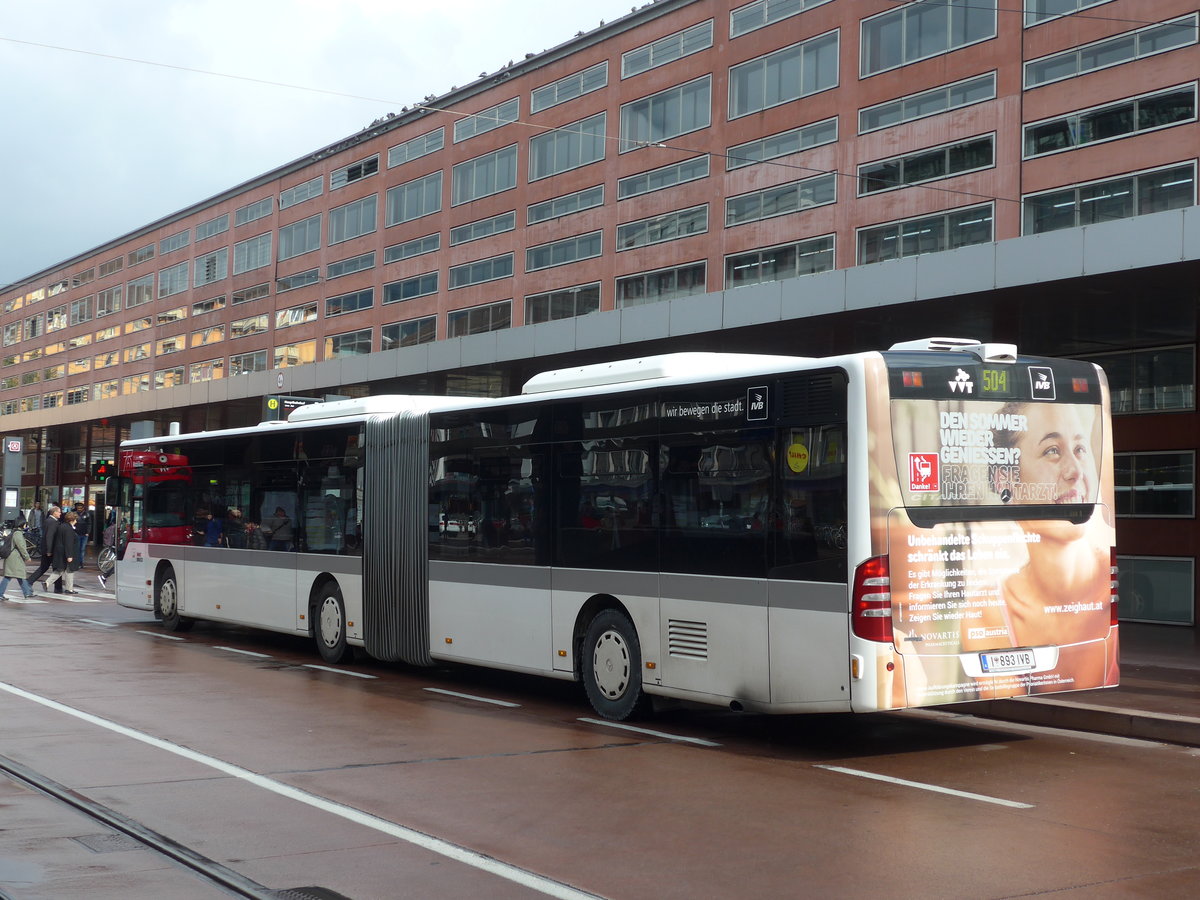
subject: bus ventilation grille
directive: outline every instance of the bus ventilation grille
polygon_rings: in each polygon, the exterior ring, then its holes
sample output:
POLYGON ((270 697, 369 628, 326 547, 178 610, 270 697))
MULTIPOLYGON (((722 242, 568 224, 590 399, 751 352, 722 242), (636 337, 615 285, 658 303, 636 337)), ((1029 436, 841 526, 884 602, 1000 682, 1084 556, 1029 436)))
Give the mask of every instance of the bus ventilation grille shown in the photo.
POLYGON ((669 619, 668 624, 668 648, 670 656, 701 660, 708 660, 708 638, 707 623, 669 619))
POLYGON ((810 376, 787 379, 781 383, 779 412, 786 422, 798 424, 810 421, 824 424, 844 420, 846 415, 846 377, 840 373, 823 373, 810 376))

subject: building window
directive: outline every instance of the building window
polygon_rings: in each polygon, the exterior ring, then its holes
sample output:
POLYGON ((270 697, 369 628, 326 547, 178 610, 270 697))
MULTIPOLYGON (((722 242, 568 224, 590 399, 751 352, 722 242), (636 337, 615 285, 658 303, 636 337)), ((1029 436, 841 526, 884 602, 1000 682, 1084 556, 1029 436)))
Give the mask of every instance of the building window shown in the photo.
POLYGON ((605 155, 606 135, 606 113, 602 113, 533 137, 529 143, 529 181, 534 181, 589 164, 603 159, 605 155))
POLYGON ((224 358, 218 358, 189 365, 190 381, 194 383, 221 379, 224 374, 224 358))
POLYGON ((911 220, 860 229, 858 233, 858 264, 865 264, 990 242, 993 238, 993 211, 991 203, 911 220))
POLYGON ((228 261, 228 248, 221 249, 197 258, 193 278, 193 287, 199 287, 223 280, 227 277, 228 261))
POLYGON ((886 160, 866 164, 858 167, 858 195, 862 196, 953 176, 994 166, 994 134, 984 137, 886 160))
POLYGON ((730 15, 730 37, 736 37, 823 4, 830 0, 759 0, 733 10, 730 15))
POLYGON ((74 288, 86 285, 95 280, 95 268, 89 268, 71 277, 71 287, 74 288))
POLYGON ((837 174, 829 173, 727 199, 726 203, 725 224, 729 227, 793 213, 836 202, 837 174))
POLYGON ((234 291, 232 295, 232 304, 237 305, 243 303, 250 302, 270 295, 270 287, 269 282, 257 285, 234 291))
POLYGON ((390 189, 386 193, 387 216, 386 225, 391 226, 409 221, 438 212, 442 209, 442 184, 443 174, 440 170, 390 189))
POLYGON ((1084 9, 1110 2, 1110 0, 1025 0, 1025 23, 1027 27, 1049 20, 1066 16, 1084 9))
POLYGON ((274 205, 274 197, 266 197, 235 210, 235 225, 240 226, 265 217, 271 215, 274 205))
POLYGON ((564 265, 591 258, 600 257, 602 250, 602 232, 598 230, 587 234, 576 236, 529 248, 526 251, 526 272, 564 265))
POLYGON ((1129 517, 1192 518, 1195 513, 1195 451, 1157 452, 1120 453, 1114 454, 1114 473, 1117 515, 1129 517))
POLYGON ((517 121, 519 117, 519 98, 513 98, 502 103, 474 114, 469 114, 455 122, 453 141, 457 143, 498 128, 506 124, 517 121))
POLYGON ((725 261, 725 287, 729 289, 749 285, 775 281, 832 270, 835 263, 834 236, 824 236, 778 247, 752 251, 728 256, 725 261))
POLYGON ((220 295, 192 304, 191 313, 192 317, 220 310, 226 307, 226 295, 220 295))
POLYGON ((686 133, 709 127, 711 123, 711 74, 621 106, 620 133, 620 152, 627 152, 649 144, 661 142, 686 133))
POLYGON ((376 231, 377 195, 373 194, 331 210, 329 214, 329 244, 333 245, 366 234, 376 231))
POLYGON ((189 261, 185 261, 174 266, 159 271, 158 292, 158 297, 162 298, 186 291, 188 287, 189 261))
POLYGON ((860 110, 859 115, 859 133, 865 133, 994 99, 996 95, 996 73, 992 72, 984 75, 903 97, 860 110))
POLYGON ((730 68, 729 99, 729 119, 744 116, 838 86, 839 32, 833 31, 730 68))
POLYGON ((375 264, 375 251, 331 263, 327 266, 326 278, 330 280, 373 268, 375 264))
POLYGON ((4 326, 3 335, 3 346, 7 347, 15 345, 22 340, 22 323, 18 321, 4 326))
POLYGON ((726 152, 726 169, 731 170, 792 154, 838 141, 838 121, 836 117, 728 148, 726 152))
POLYGON ((158 389, 175 387, 185 384, 185 372, 184 367, 180 366, 157 370, 154 374, 154 389, 158 389))
POLYGON ((438 293, 439 273, 435 271, 383 285, 383 305, 414 299, 419 297, 432 295, 438 293))
POLYGON ((225 341, 225 328, 224 324, 220 324, 197 330, 192 332, 190 336, 189 346, 193 348, 206 346, 225 341))
POLYGON ((444 127, 439 127, 433 131, 411 139, 401 144, 388 148, 388 168, 394 167, 441 150, 444 146, 444 127))
POLYGON ((449 272, 449 290, 513 276, 514 253, 507 253, 499 256, 450 267, 449 272))
POLYGON ((223 214, 219 216, 197 225, 196 228, 196 239, 197 243, 203 240, 228 231, 229 227, 229 214, 223 214))
POLYGON ((1024 87, 1028 89, 1044 84, 1077 76, 1196 43, 1200 16, 1194 13, 1166 23, 1150 26, 1025 63, 1024 87))
POLYGON ((321 232, 321 214, 319 213, 306 219, 279 229, 279 246, 277 258, 280 262, 320 248, 321 232))
POLYGON ((127 308, 137 307, 154 299, 154 274, 152 273, 130 281, 126 285, 127 291, 127 308))
POLYGON ((327 360, 369 354, 371 350, 372 333, 370 328, 358 331, 326 337, 324 345, 323 358, 327 360))
MULTIPOLYGON (((121 351, 114 349, 105 353, 99 354, 94 357, 93 364, 93 368, 97 370, 110 367, 117 365, 121 362, 121 351)), ((146 343, 146 358, 150 357, 150 346, 146 343)))
POLYGON ((323 179, 320 175, 307 181, 281 192, 279 196, 279 209, 282 210, 319 196, 323 193, 323 179))
POLYGON ((1194 557, 1138 557, 1121 555, 1117 558, 1119 577, 1119 613, 1122 621, 1139 621, 1190 626, 1194 624, 1194 557))
POLYGON ((98 382, 93 385, 93 399, 98 401, 113 400, 120 396, 120 382, 116 379, 112 379, 107 381, 98 382))
POLYGON ((511 231, 515 229, 515 210, 494 217, 455 227, 450 230, 450 247, 488 237, 493 235, 511 231))
POLYGON ((154 318, 150 316, 143 316, 127 320, 124 324, 125 335, 138 333, 142 331, 150 329, 154 327, 154 318))
MULTIPOLYGON (((44 335, 44 319, 42 314, 38 314, 24 319, 24 335, 25 339, 33 339, 44 335)), ((117 290, 118 306, 119 307, 120 288, 119 286, 113 290, 117 290)))
POLYGON ((234 271, 235 275, 270 265, 272 236, 270 232, 234 244, 234 271))
POLYGON ((510 328, 511 323, 511 300, 448 313, 448 338, 452 338, 510 328))
POLYGON ((295 326, 317 321, 318 317, 318 306, 316 300, 302 305, 275 311, 275 328, 278 329, 295 326))
POLYGON ((156 342, 155 351, 155 356, 162 356, 180 352, 186 349, 186 336, 182 335, 178 335, 162 339, 156 342))
POLYGON ((121 271, 123 265, 123 261, 122 257, 117 257, 100 265, 98 271, 99 278, 103 278, 121 271))
POLYGON ((1188 165, 1053 191, 1024 198, 1024 234, 1035 234, 1190 206, 1195 203, 1195 165, 1188 165))
POLYGON ((155 254, 155 248, 153 244, 150 244, 133 251, 128 254, 128 264, 132 266, 148 260, 154 258, 155 254))
POLYGON ((147 392, 151 390, 151 377, 149 373, 145 373, 131 376, 127 376, 122 379, 122 395, 128 395, 143 392, 147 392))
POLYGON ((268 330, 268 315, 265 313, 236 320, 230 323, 230 334, 231 340, 263 333, 268 330))
POLYGON ((1117 414, 1143 413, 1195 409, 1195 352, 1192 346, 1147 349, 1088 357, 1102 367, 1108 376, 1111 395, 1112 413, 1117 414))
POLYGON ((85 323, 92 320, 93 316, 93 296, 88 296, 71 302, 69 322, 72 326, 85 323))
POLYGON ((330 175, 330 190, 336 190, 346 185, 376 174, 379 167, 379 156, 376 154, 372 156, 335 170, 330 175))
POLYGON ((864 77, 996 37, 997 0, 948 0, 937 4, 912 3, 862 21, 860 63, 860 76, 864 77))
POLYGON ((452 170, 452 205, 458 205, 514 188, 516 183, 517 146, 515 144, 454 166, 452 170))
POLYGON ((1144 96, 1024 126, 1024 157, 1029 158, 1075 148, 1196 120, 1196 88, 1194 84, 1188 87, 1144 96))
POLYGON ((441 238, 440 233, 436 233, 385 248, 384 253, 384 264, 391 263, 425 254, 439 250, 441 245, 441 238))
POLYGON ((167 237, 159 241, 159 254, 163 255, 182 248, 188 245, 190 241, 190 229, 186 229, 178 233, 167 237))
MULTIPOLYGON (((123 362, 127 363, 136 362, 148 359, 152 356, 152 350, 150 342, 146 342, 125 348, 122 355, 123 362)), ((96 356, 96 368, 100 368, 102 357, 96 356)), ((110 359, 116 355, 115 351, 107 355, 110 359)), ((109 362, 106 358, 105 363, 109 362)))
POLYGON ((604 185, 598 185, 580 191, 532 204, 527 209, 527 224, 531 225, 536 223, 561 217, 569 214, 603 205, 604 199, 604 185))
POLYGON ((99 292, 97 296, 96 316, 101 317, 115 313, 121 310, 122 290, 122 285, 118 285, 112 288, 99 292))
POLYGON ((673 240, 688 236, 708 232, 708 205, 698 206, 620 225, 617 229, 617 250, 620 251, 673 240))
POLYGON ((531 113, 536 113, 559 104, 579 97, 607 86, 607 60, 545 86, 534 89, 531 93, 531 113))
POLYGON ((89 388, 86 386, 66 390, 66 405, 78 405, 86 402, 90 399, 89 394, 89 388))
POLYGON ((381 349, 386 350, 412 346, 436 340, 436 316, 429 316, 404 322, 391 324, 383 326, 381 330, 381 349))
POLYGON ((641 73, 711 47, 713 40, 713 20, 710 19, 659 39, 653 42, 626 52, 622 56, 622 78, 627 78, 641 73))
POLYGON ((600 282, 526 296, 524 305, 525 324, 529 325, 579 316, 598 311, 600 298, 600 282))
POLYGON ((618 184, 618 199, 622 200, 704 178, 709 175, 709 157, 704 155, 671 165, 619 179, 618 184))
POLYGON ((372 308, 374 293, 373 287, 325 299, 325 318, 330 318, 372 308))
POLYGON ((706 262, 699 262, 678 267, 659 270, 621 277, 616 280, 615 304, 618 309, 706 292, 706 262))
POLYGON ((97 343, 104 341, 113 339, 120 336, 122 332, 120 324, 114 324, 95 332, 95 339, 97 343))
POLYGON ((267 353, 266 349, 242 354, 232 355, 229 358, 230 377, 257 372, 266 371, 268 366, 267 353))

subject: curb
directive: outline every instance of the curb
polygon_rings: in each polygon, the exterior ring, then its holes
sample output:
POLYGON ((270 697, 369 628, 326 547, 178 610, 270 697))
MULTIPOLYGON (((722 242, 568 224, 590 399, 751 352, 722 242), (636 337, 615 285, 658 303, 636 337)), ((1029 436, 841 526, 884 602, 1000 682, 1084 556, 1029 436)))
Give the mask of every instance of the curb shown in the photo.
POLYGON ((1200 746, 1200 718, 1170 714, 1099 706, 1064 700, 1015 698, 949 705, 942 708, 966 715, 1045 726, 1190 746, 1200 746))

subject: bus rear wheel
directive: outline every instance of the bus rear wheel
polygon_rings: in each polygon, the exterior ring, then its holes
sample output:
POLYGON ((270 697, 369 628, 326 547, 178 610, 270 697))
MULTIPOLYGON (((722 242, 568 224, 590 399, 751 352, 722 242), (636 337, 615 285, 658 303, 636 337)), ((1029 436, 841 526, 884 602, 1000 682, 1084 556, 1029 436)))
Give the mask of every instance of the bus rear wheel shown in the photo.
POLYGON ((178 582, 173 569, 168 568, 163 572, 156 589, 156 598, 155 605, 162 618, 163 627, 169 632, 185 632, 191 630, 195 620, 179 615, 179 595, 178 582))
POLYGON ((607 719, 621 721, 644 710, 647 704, 642 689, 640 644, 633 623, 622 611, 607 608, 598 613, 592 620, 585 634, 582 650, 582 676, 588 700, 597 713, 607 719))
POLYGON ((342 663, 349 655, 345 609, 340 589, 333 583, 326 583, 320 590, 314 606, 314 635, 318 651, 323 660, 331 664, 342 663))

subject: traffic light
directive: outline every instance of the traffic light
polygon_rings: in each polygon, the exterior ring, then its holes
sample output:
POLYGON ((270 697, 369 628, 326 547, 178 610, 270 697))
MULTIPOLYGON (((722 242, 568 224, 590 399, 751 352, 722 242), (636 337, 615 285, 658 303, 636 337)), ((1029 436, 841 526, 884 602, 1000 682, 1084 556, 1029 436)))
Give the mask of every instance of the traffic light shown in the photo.
POLYGON ((93 463, 92 470, 92 475, 94 479, 104 479, 116 474, 116 467, 113 461, 109 460, 100 460, 93 463))

